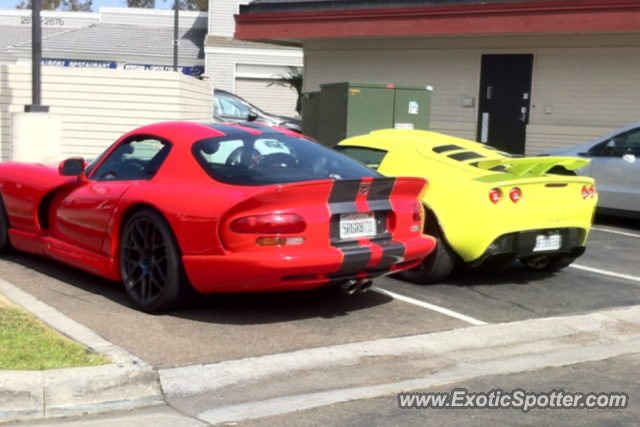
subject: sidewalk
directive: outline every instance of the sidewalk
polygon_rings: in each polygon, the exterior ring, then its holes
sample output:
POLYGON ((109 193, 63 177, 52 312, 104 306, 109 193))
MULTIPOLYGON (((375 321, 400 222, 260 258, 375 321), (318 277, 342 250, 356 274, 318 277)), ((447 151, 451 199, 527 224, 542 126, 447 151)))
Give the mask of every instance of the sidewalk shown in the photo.
POLYGON ((0 294, 25 308, 59 331, 95 351, 107 355, 115 363, 98 367, 31 372, 0 371, 0 422, 15 420, 21 421, 122 411, 167 403, 181 414, 190 416, 190 422, 225 423, 279 415, 340 403, 361 401, 404 391, 424 389, 476 378, 533 371, 547 367, 558 367, 640 353, 640 305, 577 315, 468 327, 425 334, 322 347, 252 358, 158 370, 0 278, 0 294), (309 381, 315 377, 323 381, 309 381))
POLYGON ((164 403, 164 399, 157 372, 143 361, 133 356, 123 349, 105 340, 89 329, 0 278, 0 293, 9 300, 21 306, 61 333, 82 344, 94 352, 103 354, 112 360, 112 364, 95 367, 87 367, 40 371, 12 371, 0 370, 0 423, 15 420, 25 420, 76 415, 137 408, 164 403))

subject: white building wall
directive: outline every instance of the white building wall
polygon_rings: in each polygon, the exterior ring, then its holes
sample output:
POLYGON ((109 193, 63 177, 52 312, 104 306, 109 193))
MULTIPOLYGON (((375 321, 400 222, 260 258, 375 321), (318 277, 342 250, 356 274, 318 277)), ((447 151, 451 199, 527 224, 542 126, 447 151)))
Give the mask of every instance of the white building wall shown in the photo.
MULTIPOLYGON (((177 73, 166 73, 147 71, 132 71, 42 67, 42 104, 50 107, 50 113, 60 116, 63 122, 61 152, 61 158, 76 155, 94 157, 124 133, 142 125, 163 121, 185 120, 210 122, 213 110, 212 88, 208 83, 177 73)), ((11 149, 11 113, 24 111, 24 105, 31 104, 31 69, 27 67, 1 65, 0 70, 0 143, 2 160, 9 160, 11 149)))
POLYGON ((234 92, 235 90, 235 70, 236 56, 232 54, 213 54, 205 47, 205 65, 206 75, 209 76, 212 86, 216 88, 234 92))
POLYGON ((432 130, 475 140, 481 56, 485 54, 534 54, 530 124, 527 128, 527 154, 536 154, 549 148, 586 142, 612 130, 640 120, 640 75, 637 71, 637 60, 640 56, 640 35, 576 35, 572 36, 549 36, 452 38, 316 41, 305 43, 305 92, 318 90, 321 84, 345 81, 369 83, 389 83, 433 86, 431 117, 432 130), (462 98, 472 97, 476 100, 474 108, 462 108, 462 98))
POLYGON ((556 125, 584 125, 586 120, 592 126, 600 126, 613 124, 622 125, 637 121, 640 115, 640 75, 638 71, 640 56, 640 47, 636 48, 577 49, 571 52, 564 51, 556 52, 550 50, 536 54, 536 107, 533 113, 533 118, 537 124, 556 125))
POLYGON ((528 151, 535 153, 564 145, 572 145, 589 141, 619 128, 640 120, 640 74, 637 70, 640 57, 640 47, 559 49, 542 49, 536 56, 535 76, 532 102, 533 106, 527 137, 528 151))
POLYGON ((234 15, 239 14, 239 6, 249 4, 251 0, 209 0, 209 35, 228 37, 233 38, 235 31, 235 22, 234 15))

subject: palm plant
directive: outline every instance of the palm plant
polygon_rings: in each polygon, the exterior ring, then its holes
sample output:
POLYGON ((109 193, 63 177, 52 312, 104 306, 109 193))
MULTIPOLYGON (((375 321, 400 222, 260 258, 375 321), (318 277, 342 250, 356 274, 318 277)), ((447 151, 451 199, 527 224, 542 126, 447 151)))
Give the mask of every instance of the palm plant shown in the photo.
POLYGON ((267 86, 280 86, 289 88, 296 91, 297 95, 295 110, 299 116, 301 112, 303 89, 303 73, 298 67, 292 66, 288 66, 286 72, 275 76, 275 79, 267 86))

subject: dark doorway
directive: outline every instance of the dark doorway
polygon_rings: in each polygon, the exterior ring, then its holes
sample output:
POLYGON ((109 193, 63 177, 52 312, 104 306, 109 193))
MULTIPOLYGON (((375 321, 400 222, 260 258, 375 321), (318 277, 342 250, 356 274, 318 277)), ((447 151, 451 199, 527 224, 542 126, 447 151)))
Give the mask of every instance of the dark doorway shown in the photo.
POLYGON ((533 64, 533 55, 482 55, 477 140, 501 150, 514 154, 525 154, 526 125, 529 118, 531 85, 533 64))

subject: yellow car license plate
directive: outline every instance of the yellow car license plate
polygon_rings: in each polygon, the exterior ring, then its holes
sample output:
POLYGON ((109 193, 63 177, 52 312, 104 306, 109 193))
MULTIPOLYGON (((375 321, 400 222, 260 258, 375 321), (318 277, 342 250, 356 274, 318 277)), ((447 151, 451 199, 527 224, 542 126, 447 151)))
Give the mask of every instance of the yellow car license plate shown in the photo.
POLYGON ((536 244, 533 251, 542 251, 557 250, 561 248, 562 242, 562 236, 559 234, 552 234, 550 235, 538 235, 536 239, 536 244))

